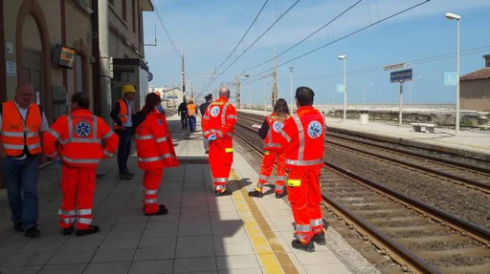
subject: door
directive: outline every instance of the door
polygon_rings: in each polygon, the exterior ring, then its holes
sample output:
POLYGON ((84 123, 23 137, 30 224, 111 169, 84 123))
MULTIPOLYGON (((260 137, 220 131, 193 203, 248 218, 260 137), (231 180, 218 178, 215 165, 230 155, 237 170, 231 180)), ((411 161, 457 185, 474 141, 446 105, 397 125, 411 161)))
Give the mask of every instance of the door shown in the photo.
MULTIPOLYGON (((23 50, 22 66, 23 72, 23 81, 29 83, 33 85, 35 91, 34 98, 34 102, 42 106, 43 109, 45 109, 46 105, 43 94, 44 94, 42 79, 42 69, 41 71, 42 63, 42 53, 40 52, 29 50, 23 50)), ((47 158, 42 154, 40 158, 40 164, 43 164, 47 162, 47 158)))

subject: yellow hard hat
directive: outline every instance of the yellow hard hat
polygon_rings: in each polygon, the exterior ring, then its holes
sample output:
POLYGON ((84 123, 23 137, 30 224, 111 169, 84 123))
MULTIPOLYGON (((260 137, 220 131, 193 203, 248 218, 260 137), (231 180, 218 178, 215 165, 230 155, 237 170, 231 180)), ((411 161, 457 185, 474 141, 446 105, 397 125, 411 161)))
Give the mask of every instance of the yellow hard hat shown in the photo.
POLYGON ((122 89, 122 94, 125 95, 126 93, 135 92, 136 92, 136 91, 133 85, 129 84, 127 84, 123 86, 122 89))
POLYGON ((159 96, 161 96, 161 93, 159 91, 155 91, 154 93, 159 96))

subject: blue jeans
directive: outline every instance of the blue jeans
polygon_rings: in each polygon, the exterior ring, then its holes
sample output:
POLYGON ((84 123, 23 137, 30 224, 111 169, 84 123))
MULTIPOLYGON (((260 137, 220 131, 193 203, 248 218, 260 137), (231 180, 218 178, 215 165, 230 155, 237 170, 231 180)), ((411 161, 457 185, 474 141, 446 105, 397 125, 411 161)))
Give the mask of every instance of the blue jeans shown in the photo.
POLYGON ((196 128, 196 117, 194 116, 188 116, 189 122, 189 127, 191 128, 189 128, 191 132, 194 132, 196 128))
POLYGON ((3 158, 2 161, 3 171, 8 194, 8 198, 12 216, 10 217, 14 223, 23 222, 24 230, 37 226, 39 211, 39 204, 37 188, 39 172, 39 155, 34 155, 22 160, 18 160, 7 157, 3 158))
POLYGON ((116 131, 119 137, 118 156, 117 154, 118 160, 118 162, 119 172, 122 173, 128 170, 127 166, 127 162, 130 154, 131 148, 131 128, 126 128, 123 130, 116 131))

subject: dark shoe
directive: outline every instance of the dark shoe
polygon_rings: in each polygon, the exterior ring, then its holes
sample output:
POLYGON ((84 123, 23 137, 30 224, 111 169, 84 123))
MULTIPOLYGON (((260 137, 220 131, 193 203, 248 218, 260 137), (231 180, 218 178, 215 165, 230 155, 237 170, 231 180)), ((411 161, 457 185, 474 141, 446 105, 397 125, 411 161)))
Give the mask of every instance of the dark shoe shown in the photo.
POLYGON ((275 198, 278 199, 280 199, 286 196, 287 194, 286 192, 278 193, 276 191, 275 196, 275 198))
POLYGON ((215 195, 216 197, 221 196, 226 196, 230 194, 226 189, 223 191, 215 191, 215 195))
POLYGON ((133 177, 135 176, 135 174, 131 172, 127 169, 119 173, 121 174, 125 174, 129 175, 133 177))
POLYGON ((165 208, 160 207, 158 212, 152 213, 145 213, 146 216, 159 216, 168 214, 168 210, 165 208))
POLYGON ((84 236, 94 234, 99 232, 100 230, 101 229, 97 226, 93 225, 94 226, 91 226, 87 229, 77 229, 75 235, 78 236, 84 236))
POLYGON ((315 251, 315 247, 312 240, 310 242, 306 244, 302 244, 299 240, 295 239, 296 240, 293 240, 291 244, 293 248, 300 250, 302 250, 311 253, 315 251))
POLYGON ((119 176, 120 179, 123 180, 130 180, 134 177, 133 176, 127 173, 120 173, 119 176))
POLYGON ((14 225, 14 230, 17 232, 24 232, 23 226, 23 222, 15 222, 14 225))
POLYGON ((250 191, 248 192, 248 196, 251 197, 262 198, 263 196, 263 195, 262 191, 256 190, 252 191, 250 191))
POLYGON ((41 233, 40 230, 37 229, 37 227, 32 227, 28 229, 27 229, 24 234, 25 236, 35 238, 39 237, 41 233))
POLYGON ((68 236, 66 235, 71 235, 74 231, 74 227, 70 227, 68 228, 64 228, 63 231, 63 235, 68 236))
POLYGON ((316 244, 322 245, 326 245, 326 241, 324 232, 319 234, 315 234, 312 239, 316 244))

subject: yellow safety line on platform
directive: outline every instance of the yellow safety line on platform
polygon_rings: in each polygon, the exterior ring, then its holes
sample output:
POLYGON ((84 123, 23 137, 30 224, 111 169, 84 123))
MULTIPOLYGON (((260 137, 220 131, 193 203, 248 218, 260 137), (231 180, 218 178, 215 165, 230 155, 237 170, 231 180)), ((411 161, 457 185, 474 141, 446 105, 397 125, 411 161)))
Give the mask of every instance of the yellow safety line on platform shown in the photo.
POLYGON ((239 190, 241 191, 234 191, 232 196, 242 220, 246 231, 249 236, 260 260, 265 273, 270 274, 282 273, 289 274, 298 274, 298 271, 283 248, 260 211, 254 201, 248 195, 246 185, 234 169, 231 170, 231 179, 235 181, 239 190))

